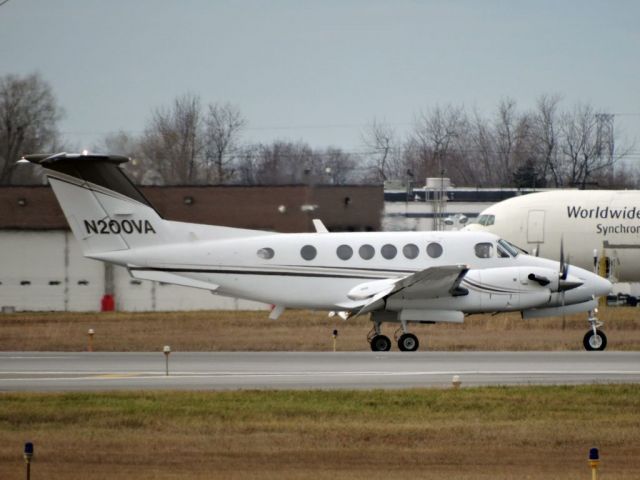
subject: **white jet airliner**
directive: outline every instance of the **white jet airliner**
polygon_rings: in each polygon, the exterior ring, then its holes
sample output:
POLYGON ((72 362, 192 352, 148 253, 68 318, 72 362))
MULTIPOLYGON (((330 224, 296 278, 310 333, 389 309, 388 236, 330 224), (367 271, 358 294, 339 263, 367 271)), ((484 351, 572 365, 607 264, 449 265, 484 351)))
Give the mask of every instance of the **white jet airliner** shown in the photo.
POLYGON ((570 246, 571 264, 591 270, 601 257, 608 259, 608 273, 614 281, 640 282, 640 190, 558 190, 523 195, 502 201, 484 210, 478 217, 478 221, 463 229, 469 231, 489 231, 538 255, 557 260, 561 241, 570 246))
POLYGON ((465 314, 492 312, 521 311, 524 319, 588 311, 591 327, 582 341, 587 350, 604 350, 606 338, 595 315, 596 297, 607 294, 611 287, 610 282, 588 271, 559 262, 530 256, 493 234, 481 232, 401 232, 331 233, 316 219, 316 233, 285 234, 169 221, 159 215, 118 166, 129 159, 119 156, 62 153, 27 155, 22 160, 42 165, 75 236, 80 243, 86 257, 122 265, 136 278, 206 289, 218 294, 274 304, 270 317, 275 319, 287 308, 305 308, 337 312, 343 319, 369 313, 374 325, 368 337, 372 351, 388 351, 392 341, 380 332, 383 321, 400 323, 397 345, 401 351, 415 351, 419 345, 417 337, 408 331, 408 323, 463 322, 465 314))

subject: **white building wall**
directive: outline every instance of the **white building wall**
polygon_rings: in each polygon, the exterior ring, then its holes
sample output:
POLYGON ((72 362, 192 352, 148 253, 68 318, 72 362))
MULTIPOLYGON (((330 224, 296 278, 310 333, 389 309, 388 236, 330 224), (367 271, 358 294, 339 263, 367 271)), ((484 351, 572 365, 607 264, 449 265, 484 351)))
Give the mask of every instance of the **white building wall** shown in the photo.
POLYGON ((66 232, 68 251, 68 311, 96 311, 100 310, 101 304, 101 300, 105 290, 105 285, 104 264, 98 261, 85 258, 82 254, 79 243, 76 241, 71 232, 66 232))
POLYGON ((0 305, 18 310, 65 310, 65 261, 64 252, 65 236, 64 232, 11 232, 2 232, 2 240, 0 250, 1 280, 0 291, 0 305))
MULTIPOLYGON (((84 258, 79 245, 70 232, 57 230, 45 231, 7 230, 0 232, 0 307, 5 311, 99 311, 105 290, 105 264, 84 258)), ((215 309, 234 310, 267 309, 267 305, 261 303, 235 299, 214 295, 209 291, 132 279, 124 267, 114 267, 114 294, 117 311, 163 311, 215 309)))
MULTIPOLYGON (((382 230, 387 231, 428 231, 434 229, 433 206, 431 202, 419 201, 413 201, 409 202, 385 202, 382 222, 382 230)), ((443 217, 454 217, 458 214, 463 214, 467 216, 472 215, 476 216, 494 203, 490 202, 445 202, 443 217)), ((445 230, 459 229, 462 225, 454 225, 450 226, 445 226, 445 230)))

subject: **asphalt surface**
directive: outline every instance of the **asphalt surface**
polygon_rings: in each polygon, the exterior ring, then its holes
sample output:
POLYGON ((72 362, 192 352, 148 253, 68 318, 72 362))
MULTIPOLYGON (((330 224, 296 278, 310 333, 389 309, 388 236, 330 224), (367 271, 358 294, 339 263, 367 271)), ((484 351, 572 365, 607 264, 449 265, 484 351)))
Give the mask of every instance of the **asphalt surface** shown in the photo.
POLYGON ((450 386, 454 375, 459 375, 462 386, 491 385, 625 383, 640 383, 640 352, 428 352, 410 353, 394 352, 306 353, 280 352, 258 353, 239 352, 225 353, 171 353, 169 360, 169 377, 165 374, 165 356, 161 352, 123 353, 0 352, 0 391, 88 391, 173 389, 178 390, 291 389, 382 389, 450 386))

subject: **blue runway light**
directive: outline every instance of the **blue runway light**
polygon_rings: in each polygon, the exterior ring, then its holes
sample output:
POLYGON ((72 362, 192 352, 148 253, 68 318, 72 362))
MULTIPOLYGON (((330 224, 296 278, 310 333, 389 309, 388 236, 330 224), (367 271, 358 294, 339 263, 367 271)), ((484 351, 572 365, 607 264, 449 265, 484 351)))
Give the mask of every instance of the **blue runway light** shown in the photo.
POLYGON ((24 455, 29 457, 33 455, 34 451, 34 446, 32 442, 28 442, 26 443, 25 444, 24 451, 24 455))
POLYGON ((599 460, 599 452, 598 448, 591 448, 589 452, 589 460, 599 460))

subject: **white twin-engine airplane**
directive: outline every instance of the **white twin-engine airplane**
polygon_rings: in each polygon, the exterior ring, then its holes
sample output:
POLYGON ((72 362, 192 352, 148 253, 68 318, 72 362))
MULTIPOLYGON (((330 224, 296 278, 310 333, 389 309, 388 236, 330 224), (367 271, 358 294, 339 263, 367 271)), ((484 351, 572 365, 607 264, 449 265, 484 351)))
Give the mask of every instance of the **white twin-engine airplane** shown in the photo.
POLYGON ((596 297, 610 292, 611 282, 589 271, 558 262, 531 256, 493 234, 484 232, 369 232, 330 233, 318 219, 314 221, 317 233, 287 234, 168 221, 159 215, 118 166, 129 159, 121 156, 61 153, 28 155, 19 162, 33 162, 42 166, 75 236, 80 243, 86 257, 125 266, 133 277, 210 290, 217 294, 248 299, 275 305, 269 318, 277 319, 286 308, 306 308, 336 312, 344 319, 370 313, 374 325, 368 337, 372 351, 389 351, 392 341, 380 332, 383 322, 399 322, 397 345, 401 351, 416 351, 419 345, 418 337, 408 331, 408 323, 463 322, 465 314, 493 312, 521 311, 524 319, 589 311, 590 328, 583 341, 586 350, 604 350, 607 337, 597 328, 601 325, 592 313, 596 311, 596 297))

